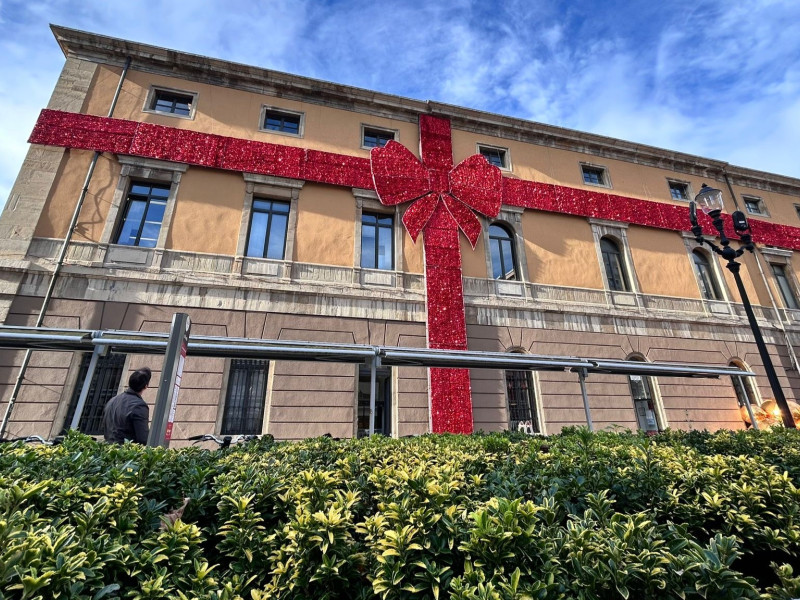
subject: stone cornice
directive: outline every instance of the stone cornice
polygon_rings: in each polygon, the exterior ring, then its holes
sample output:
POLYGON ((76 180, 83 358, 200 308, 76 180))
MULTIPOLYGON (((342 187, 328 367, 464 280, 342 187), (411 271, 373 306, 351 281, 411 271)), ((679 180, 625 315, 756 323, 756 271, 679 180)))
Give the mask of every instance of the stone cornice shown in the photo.
POLYGON ((432 101, 422 101, 290 74, 258 67, 163 48, 53 25, 52 30, 65 56, 122 67, 127 56, 132 56, 134 69, 142 71, 348 110, 416 123, 419 113, 432 113, 450 118, 455 129, 543 146, 590 154, 594 156, 630 162, 692 175, 723 183, 726 173, 736 185, 800 197, 800 179, 732 165, 726 162, 598 135, 432 101))

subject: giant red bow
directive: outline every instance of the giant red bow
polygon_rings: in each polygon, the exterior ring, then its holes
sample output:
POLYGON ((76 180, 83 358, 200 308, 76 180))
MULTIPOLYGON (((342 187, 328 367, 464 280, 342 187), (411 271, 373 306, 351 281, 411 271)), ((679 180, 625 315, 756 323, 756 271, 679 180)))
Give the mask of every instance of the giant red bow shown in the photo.
POLYGON ((502 201, 502 176, 498 168, 489 164, 482 155, 472 155, 447 172, 428 168, 401 144, 391 140, 384 147, 371 149, 371 163, 374 187, 382 204, 393 206, 408 201, 415 201, 404 214, 403 223, 414 242, 433 214, 439 202, 442 201, 474 248, 481 231, 481 225, 472 209, 490 217, 496 217, 499 213, 502 201))

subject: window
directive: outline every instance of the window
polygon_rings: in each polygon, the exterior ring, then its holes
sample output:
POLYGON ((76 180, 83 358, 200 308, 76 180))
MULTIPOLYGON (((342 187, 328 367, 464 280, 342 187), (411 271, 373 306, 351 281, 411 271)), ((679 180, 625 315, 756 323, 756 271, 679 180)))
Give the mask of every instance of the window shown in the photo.
POLYGON ((506 394, 508 405, 510 431, 517 431, 522 430, 530 433, 542 433, 536 409, 535 394, 532 373, 528 371, 506 371, 506 394))
POLYGON ((162 113, 191 118, 193 116, 196 94, 184 93, 165 89, 153 88, 151 91, 147 109, 152 112, 162 113))
POLYGON ((516 257, 514 249, 514 239, 512 234, 504 227, 500 225, 494 224, 489 227, 490 252, 494 279, 517 280, 516 261, 516 257))
POLYGON ((362 216, 361 231, 361 268, 389 270, 394 269, 393 258, 393 215, 388 215, 363 212, 362 216))
MULTIPOLYGON (((100 435, 104 433, 103 411, 106 403, 113 397, 117 395, 127 355, 110 353, 106 356, 98 358, 94 373, 78 426, 79 431, 88 435, 100 435)), ((70 402, 63 428, 64 432, 70 428, 88 371, 92 353, 83 353, 75 387, 70 402)))
POLYGON ((699 284, 703 297, 708 300, 724 300, 715 274, 706 254, 700 250, 693 250, 692 256, 697 272, 699 284))
POLYGON ((771 267, 783 300, 784 306, 789 309, 796 310, 800 309, 797 298, 795 294, 793 286, 786 271, 786 266, 784 265, 772 263, 771 267))
POLYGON ((281 260, 284 259, 287 233, 287 229, 290 207, 288 203, 264 199, 258 199, 254 198, 251 213, 251 220, 247 245, 246 256, 281 260))
POLYGON ((370 127, 362 127, 362 147, 365 148, 383 147, 390 141, 396 139, 395 132, 391 130, 387 130, 370 127))
POLYGON ((800 205, 796 204, 795 203, 794 207, 796 211, 798 218, 800 218, 800 205))
MULTIPOLYGON (((650 435, 663 431, 664 427, 660 421, 656 406, 656 401, 653 392, 654 386, 654 382, 653 378, 641 375, 629 375, 628 378, 636 416, 638 428, 650 435)), ((639 362, 644 362, 643 358, 633 357, 628 360, 639 362)))
MULTIPOLYGON (((752 377, 745 377, 737 375, 732 375, 731 380, 736 396, 741 416, 747 428, 752 426, 750 416, 746 406, 748 403, 757 415, 759 411, 754 410, 760 406, 760 398, 756 388, 752 377)), ((729 365, 740 369, 749 370, 747 366, 737 361, 732 361, 729 365)))
POLYGON ((488 162, 492 165, 502 169, 509 169, 508 150, 504 148, 480 145, 479 143, 478 148, 479 153, 486 158, 488 162))
MULTIPOLYGON (((374 433, 391 436, 391 368, 377 368, 376 373, 376 389, 374 423, 374 433)), ((371 376, 370 368, 363 366, 359 368, 357 431, 357 437, 364 437, 369 435, 370 400, 371 376)))
POLYGON ((265 106, 262 109, 261 129, 265 131, 276 132, 297 136, 301 136, 303 127, 303 113, 276 109, 265 106))
POLYGON ((157 243, 171 186, 142 183, 133 183, 131 187, 126 200, 123 219, 115 243, 123 245, 151 248, 155 247, 157 243))
POLYGON ((601 252, 608 285, 610 290, 617 291, 630 291, 630 287, 627 276, 625 272, 623 258, 617 243, 608 237, 603 237, 600 241, 601 252))
POLYGON ((268 368, 268 360, 231 359, 228 385, 220 434, 258 435, 262 433, 262 428, 268 368))
POLYGON ((762 199, 757 197, 751 196, 744 196, 742 197, 747 213, 755 215, 768 215, 766 208, 762 199))
POLYGON ((591 165, 582 164, 581 167, 583 182, 586 184, 606 187, 610 187, 609 179, 605 168, 591 165))
POLYGON ((674 181, 668 181, 671 198, 675 200, 684 201, 689 201, 689 187, 687 183, 680 182, 674 181))

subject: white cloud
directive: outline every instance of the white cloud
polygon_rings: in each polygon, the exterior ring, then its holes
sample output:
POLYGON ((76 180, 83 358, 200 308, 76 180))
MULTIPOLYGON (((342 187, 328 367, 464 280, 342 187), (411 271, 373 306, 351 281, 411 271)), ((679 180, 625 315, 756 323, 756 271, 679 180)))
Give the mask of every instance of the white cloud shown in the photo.
POLYGON ((795 0, 732 2, 724 0, 672 0, 649 4, 610 0, 600 11, 592 0, 515 0, 477 3, 466 0, 376 2, 372 0, 294 0, 202 2, 189 12, 180 4, 165 1, 116 3, 99 0, 15 0, 0 3, 0 188, 0 203, 5 199, 26 150, 25 143, 40 108, 45 105, 64 60, 47 26, 47 22, 400 95, 446 102, 725 160, 744 166, 800 177, 800 162, 794 158, 800 130, 800 7, 795 0))

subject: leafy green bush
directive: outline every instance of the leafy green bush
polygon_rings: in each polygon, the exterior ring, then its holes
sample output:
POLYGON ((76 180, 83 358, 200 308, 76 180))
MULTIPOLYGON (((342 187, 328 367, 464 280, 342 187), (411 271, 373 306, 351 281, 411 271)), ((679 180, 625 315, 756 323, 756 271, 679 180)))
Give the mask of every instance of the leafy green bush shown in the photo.
POLYGON ((755 598, 786 600, 800 596, 800 437, 798 431, 740 432, 669 432, 658 437, 571 429, 547 438, 506 434, 444 435, 395 440, 381 437, 341 441, 319 438, 291 444, 263 440, 222 451, 146 449, 132 445, 108 446, 72 432, 61 446, 40 447, 11 444, 0 445, 0 599, 173 598, 220 600, 302 599, 461 600, 664 598, 755 598), (165 520, 165 515, 183 504, 189 498, 181 518, 165 520))

